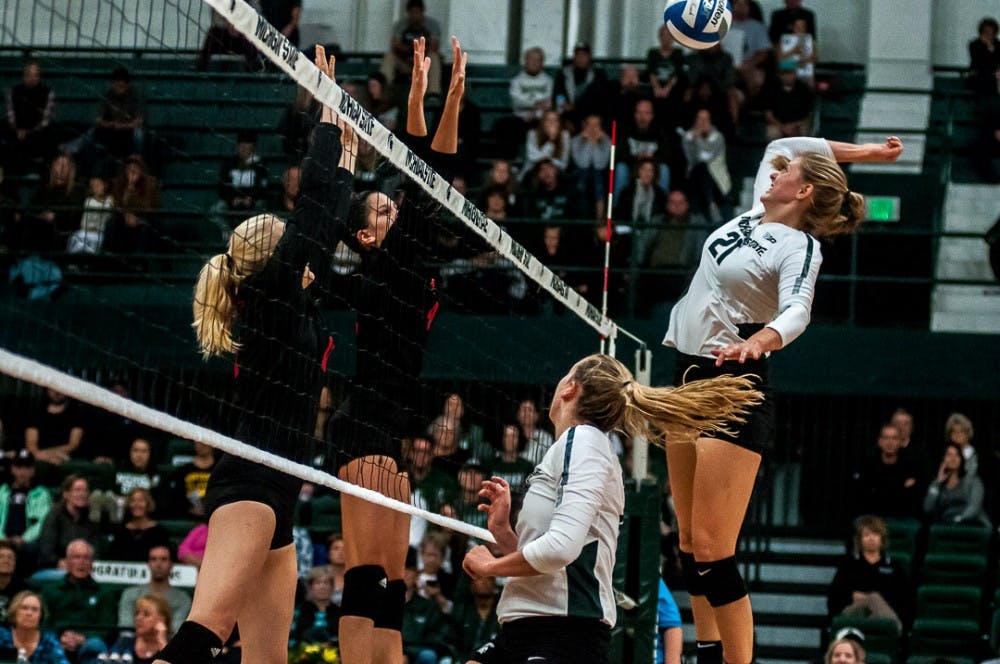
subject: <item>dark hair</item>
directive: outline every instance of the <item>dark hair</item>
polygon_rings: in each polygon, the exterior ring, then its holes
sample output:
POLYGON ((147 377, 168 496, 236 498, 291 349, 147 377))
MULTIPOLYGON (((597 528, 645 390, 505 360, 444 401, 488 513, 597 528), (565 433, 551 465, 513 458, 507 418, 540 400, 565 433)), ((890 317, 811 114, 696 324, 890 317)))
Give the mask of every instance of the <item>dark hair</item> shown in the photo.
POLYGON ((407 12, 411 9, 418 9, 425 10, 425 5, 423 0, 408 0, 406 7, 407 12))
POLYGON ((985 28, 989 27, 993 29, 995 36, 1000 30, 1000 25, 997 20, 991 17, 985 17, 979 22, 977 32, 981 34, 985 28))
POLYGON ((240 130, 237 134, 237 143, 251 143, 256 145, 257 141, 257 135, 255 132, 248 130, 240 130))
POLYGON ((966 460, 961 447, 957 444, 952 442, 947 442, 943 449, 942 458, 949 448, 954 448, 959 457, 960 461, 957 473, 959 478, 963 478, 967 475, 966 464, 966 460))
POLYGON ((352 193, 347 216, 346 230, 344 241, 348 248, 364 256, 365 250, 356 237, 358 232, 368 228, 368 198, 377 192, 370 190, 352 193))
POLYGON ((517 442, 516 451, 519 453, 523 452, 527 442, 519 424, 515 422, 506 422, 501 425, 501 438, 497 447, 502 453, 505 448, 503 444, 507 429, 511 428, 516 432, 517 442))
POLYGON ((131 80, 130 74, 127 69, 123 66, 118 66, 112 71, 111 78, 112 81, 123 81, 127 82, 131 80))
POLYGON ((854 542, 856 550, 860 552, 861 548, 862 529, 866 529, 880 536, 882 540, 882 551, 888 550, 889 546, 889 534, 888 527, 884 519, 878 516, 869 514, 860 516, 854 522, 855 529, 854 542))

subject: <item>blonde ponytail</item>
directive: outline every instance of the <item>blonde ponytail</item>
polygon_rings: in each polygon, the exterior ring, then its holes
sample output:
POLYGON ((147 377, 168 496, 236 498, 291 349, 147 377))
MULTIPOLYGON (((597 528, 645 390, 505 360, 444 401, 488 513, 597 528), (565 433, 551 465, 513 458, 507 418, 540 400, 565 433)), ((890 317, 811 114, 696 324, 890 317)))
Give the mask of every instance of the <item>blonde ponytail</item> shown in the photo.
POLYGON ((231 258, 226 254, 217 254, 210 259, 200 271, 196 285, 193 303, 194 327, 202 356, 206 360, 214 356, 234 352, 236 348, 232 335, 232 328, 235 305, 234 297, 236 285, 231 266, 231 258))
POLYGON ((607 355, 591 355, 577 363, 572 379, 583 387, 577 403, 577 415, 604 431, 620 430, 629 435, 643 435, 660 445, 666 444, 666 437, 708 431, 732 432, 727 429, 727 424, 743 422, 748 408, 762 401, 763 395, 754 389, 752 380, 746 377, 726 376, 694 381, 675 387, 648 387, 637 383, 628 369, 616 359, 607 355))
POLYGON ((201 269, 195 288, 193 303, 193 324, 202 356, 206 360, 214 356, 235 352, 239 347, 232 337, 236 292, 241 282, 249 276, 262 270, 273 253, 284 231, 284 221, 270 214, 260 214, 245 220, 233 232, 229 240, 227 253, 214 255, 201 269))

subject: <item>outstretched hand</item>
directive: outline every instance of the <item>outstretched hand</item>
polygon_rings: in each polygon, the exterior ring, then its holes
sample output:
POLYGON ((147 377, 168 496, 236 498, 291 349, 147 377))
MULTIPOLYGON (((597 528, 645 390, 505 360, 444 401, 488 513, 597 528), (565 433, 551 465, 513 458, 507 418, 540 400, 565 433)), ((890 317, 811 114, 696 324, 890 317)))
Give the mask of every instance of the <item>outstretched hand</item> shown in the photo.
POLYGON ((511 497, 509 485, 505 480, 499 477, 492 477, 491 480, 483 480, 482 488, 479 492, 479 497, 489 500, 489 504, 481 504, 477 506, 478 511, 487 512, 487 527, 492 534, 499 528, 509 528, 511 497))
POLYGON ((452 36, 453 66, 448 92, 448 96, 456 99, 460 99, 464 93, 465 87, 466 69, 468 54, 462 51, 460 43, 456 36, 452 36))
POLYGON ((410 97, 422 100, 426 92, 428 84, 428 77, 431 65, 430 57, 425 55, 426 49, 426 41, 424 37, 413 40, 413 63, 410 92, 410 97))

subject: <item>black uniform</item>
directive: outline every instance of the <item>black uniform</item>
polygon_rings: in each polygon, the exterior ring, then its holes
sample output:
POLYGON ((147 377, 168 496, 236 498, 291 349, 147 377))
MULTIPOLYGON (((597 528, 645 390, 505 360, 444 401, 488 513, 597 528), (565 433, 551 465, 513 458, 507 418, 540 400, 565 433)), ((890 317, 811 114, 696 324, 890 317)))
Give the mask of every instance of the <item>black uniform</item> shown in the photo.
MULTIPOLYGON (((330 251, 341 235, 352 188, 352 174, 337 167, 341 153, 340 128, 324 122, 314 129, 308 155, 303 162, 300 198, 278 245, 263 270, 247 278, 236 293, 238 350, 234 366, 235 400, 239 415, 236 438, 287 458, 305 459, 312 447, 318 400, 332 340, 321 328, 318 306, 309 290, 302 288, 303 272, 307 262, 316 275, 316 284, 322 283, 330 251)), ((276 526, 271 548, 280 548, 292 542, 292 516, 301 480, 239 457, 226 455, 218 462, 210 478, 205 500, 208 514, 223 505, 244 500, 262 502, 275 510, 276 526)))
MULTIPOLYGON (((362 253, 362 265, 352 290, 353 306, 357 312, 356 363, 353 393, 327 426, 327 437, 337 452, 330 460, 334 470, 353 459, 370 455, 384 455, 400 461, 402 439, 408 431, 414 415, 418 410, 421 391, 420 377, 428 335, 439 307, 435 262, 445 259, 438 247, 437 206, 411 178, 406 179, 396 221, 386 234, 381 246, 362 253)), ((429 138, 406 135, 405 140, 414 152, 423 157, 441 174, 450 173, 454 156, 430 151, 429 138)))

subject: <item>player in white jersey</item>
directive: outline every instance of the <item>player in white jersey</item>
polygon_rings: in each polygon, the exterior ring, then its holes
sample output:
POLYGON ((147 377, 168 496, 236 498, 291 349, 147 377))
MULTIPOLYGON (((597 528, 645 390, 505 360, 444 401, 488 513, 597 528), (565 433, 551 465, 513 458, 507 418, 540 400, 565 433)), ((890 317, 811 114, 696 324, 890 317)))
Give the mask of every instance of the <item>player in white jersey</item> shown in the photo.
POLYGON ((753 208, 714 231, 705 242, 698 268, 687 291, 672 310, 664 344, 678 350, 676 382, 727 374, 747 374, 765 397, 733 435, 717 433, 694 440, 674 439, 667 443, 668 471, 678 519, 682 563, 695 618, 700 664, 722 664, 742 664, 753 661, 753 619, 747 591, 734 558, 738 535, 745 515, 765 444, 771 440, 775 416, 768 381, 767 355, 795 340, 807 327, 821 258, 819 238, 852 233, 864 217, 864 198, 849 190, 845 175, 836 162, 895 161, 903 149, 899 138, 891 137, 883 144, 854 145, 815 138, 785 138, 768 145, 755 179, 753 208))
POLYGON ((639 385, 621 363, 608 355, 592 355, 576 363, 557 386, 548 412, 558 438, 532 473, 515 530, 510 525, 510 488, 501 477, 485 481, 480 495, 491 502, 479 507, 488 513, 488 527, 496 538, 498 558, 485 546, 476 547, 465 557, 464 568, 472 576, 509 576, 497 610, 502 629, 496 643, 479 652, 478 662, 583 664, 607 662, 611 628, 617 619, 612 580, 619 527, 624 508, 622 472, 607 432, 619 429, 629 435, 642 434, 663 443, 669 430, 706 431, 725 426, 761 400, 749 379, 729 376, 691 382, 681 387, 653 388, 639 385))

